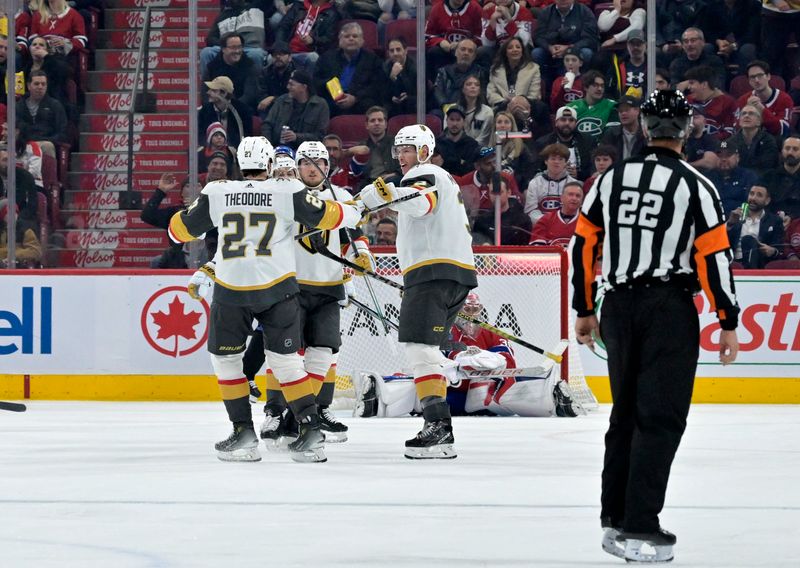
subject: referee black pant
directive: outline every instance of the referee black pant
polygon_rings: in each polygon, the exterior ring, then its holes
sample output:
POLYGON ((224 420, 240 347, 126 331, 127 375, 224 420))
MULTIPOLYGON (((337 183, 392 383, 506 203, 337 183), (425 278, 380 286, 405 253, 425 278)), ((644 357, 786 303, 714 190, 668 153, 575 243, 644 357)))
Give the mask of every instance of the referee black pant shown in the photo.
POLYGON ((699 321, 692 294, 681 286, 656 280, 650 284, 623 285, 605 295, 601 310, 601 336, 606 346, 613 404, 609 428, 605 437, 605 456, 602 477, 601 516, 627 531, 648 533, 657 531, 660 526, 658 516, 663 507, 671 465, 686 426, 699 352, 699 321))

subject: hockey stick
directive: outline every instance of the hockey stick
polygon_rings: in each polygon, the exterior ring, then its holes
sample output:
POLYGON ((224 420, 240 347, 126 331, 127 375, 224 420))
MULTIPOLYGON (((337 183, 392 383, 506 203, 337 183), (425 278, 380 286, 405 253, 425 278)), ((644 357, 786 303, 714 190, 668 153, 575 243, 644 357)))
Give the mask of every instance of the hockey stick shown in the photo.
MULTIPOLYGON (((364 209, 364 216, 384 209, 392 206, 427 194, 437 190, 435 187, 431 187, 431 188, 404 196, 390 202, 388 202, 371 209, 367 208, 364 209)), ((293 237, 298 240, 323 231, 323 229, 310 229, 293 237)), ((381 177, 376 179, 374 184, 378 187, 386 184, 381 177)))
POLYGON ((0 401, 0 410, 5 410, 15 412, 24 412, 28 409, 25 404, 9 402, 0 401))
POLYGON ((403 285, 369 270, 366 270, 361 266, 351 262, 348 260, 338 256, 326 248, 324 248, 316 252, 330 259, 340 263, 349 268, 362 274, 373 278, 383 283, 393 287, 402 292, 404 289, 403 285))
MULTIPOLYGON (((381 311, 379 303, 369 280, 364 280, 378 317, 381 322, 387 335, 389 332, 389 327, 381 311)), ((323 184, 329 189, 334 200, 338 200, 338 197, 327 175, 319 166, 314 159, 306 154, 302 154, 301 157, 307 159, 317 170, 324 178, 323 184)), ((350 228, 345 228, 345 232, 350 246, 353 249, 355 257, 359 258, 361 254, 356 246, 350 228)))
MULTIPOLYGON (((376 318, 379 317, 378 313, 365 304, 359 301, 354 298, 350 298, 350 302, 355 306, 364 311, 368 314, 376 318)), ((387 318, 384 320, 389 326, 396 331, 399 331, 399 325, 391 320, 387 318)))
MULTIPOLYGON (((503 338, 516 343, 543 355, 557 363, 561 363, 563 358, 561 354, 566 346, 558 353, 549 352, 535 345, 495 327, 488 323, 477 319, 462 312, 459 312, 458 317, 489 331, 503 338)), ((563 339, 559 345, 566 343, 563 339)))

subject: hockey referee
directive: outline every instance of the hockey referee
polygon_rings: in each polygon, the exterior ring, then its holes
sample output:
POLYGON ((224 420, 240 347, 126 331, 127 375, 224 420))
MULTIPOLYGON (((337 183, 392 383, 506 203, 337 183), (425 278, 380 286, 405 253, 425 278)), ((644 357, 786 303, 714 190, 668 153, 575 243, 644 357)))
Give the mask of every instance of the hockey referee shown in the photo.
POLYGON ((699 323, 693 295, 702 288, 717 314, 721 328, 719 357, 723 365, 734 361, 738 351, 737 328, 739 308, 736 301, 731 269, 731 254, 720 200, 715 186, 685 161, 679 153, 691 126, 692 109, 679 91, 657 90, 641 105, 641 122, 649 145, 642 153, 605 172, 591 188, 582 207, 572 245, 574 307, 577 312, 576 330, 577 340, 593 349, 597 331, 605 344, 613 402, 605 444, 605 456, 602 476, 601 521, 604 531, 603 550, 630 561, 661 562, 672 560, 675 536, 660 527, 658 516, 663 507, 670 468, 686 425, 699 353, 699 323), (596 266, 602 253, 601 326, 596 316, 596 266))

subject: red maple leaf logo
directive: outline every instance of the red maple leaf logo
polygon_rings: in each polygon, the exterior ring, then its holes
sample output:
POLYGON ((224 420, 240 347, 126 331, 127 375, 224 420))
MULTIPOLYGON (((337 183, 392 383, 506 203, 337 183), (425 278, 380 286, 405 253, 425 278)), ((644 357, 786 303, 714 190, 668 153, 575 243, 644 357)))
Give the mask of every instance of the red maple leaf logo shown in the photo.
POLYGON ((171 337, 175 337, 175 348, 173 353, 177 355, 179 348, 178 342, 180 337, 191 340, 197 338, 194 328, 199 323, 202 313, 193 311, 185 313, 185 304, 179 300, 177 294, 172 301, 168 305, 170 310, 166 313, 160 311, 152 313, 153 321, 159 328, 156 339, 168 339, 171 337))

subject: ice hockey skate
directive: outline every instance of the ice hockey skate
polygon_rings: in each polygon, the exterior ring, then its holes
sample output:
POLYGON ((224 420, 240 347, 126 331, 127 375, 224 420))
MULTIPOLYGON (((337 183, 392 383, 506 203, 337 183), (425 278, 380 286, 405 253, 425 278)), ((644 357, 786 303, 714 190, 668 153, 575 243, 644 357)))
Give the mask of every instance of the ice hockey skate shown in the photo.
POLYGON ((272 413, 273 411, 268 410, 260 429, 260 436, 269 452, 284 452, 288 451, 288 445, 297 439, 298 435, 298 427, 293 415, 287 408, 281 413, 276 415, 272 413))
POLYGON ((430 422, 426 422, 422 430, 418 433, 416 437, 405 442, 405 456, 409 459, 455 459, 457 455, 453 447, 454 439, 451 422, 444 420, 437 420, 430 422))
POLYGON ((261 460, 261 456, 258 450, 258 439, 252 426, 240 426, 235 426, 230 436, 226 439, 215 444, 218 458, 223 461, 238 461, 253 462, 261 460))
POLYGON ((261 396, 261 392, 254 380, 250 380, 252 381, 248 381, 249 385, 249 400, 251 404, 256 404, 261 396))
POLYGON ((331 443, 342 443, 347 441, 348 426, 338 421, 335 416, 327 406, 319 408, 320 427, 325 436, 325 441, 331 443))
POLYGON ((622 532, 615 538, 618 544, 624 545, 624 558, 631 563, 661 563, 673 561, 673 547, 677 540, 675 535, 663 529, 659 529, 656 533, 638 533, 622 532))
POLYGON ((608 518, 605 517, 601 519, 601 526, 604 531, 602 542, 602 549, 608 553, 619 558, 625 558, 625 545, 624 541, 617 541, 617 538, 622 531, 621 527, 616 525, 608 518))
POLYGON ((303 419, 299 424, 299 437, 293 442, 288 445, 288 450, 292 459, 297 462, 308 463, 319 463, 328 461, 324 451, 325 434, 322 432, 319 417, 314 414, 303 419))

